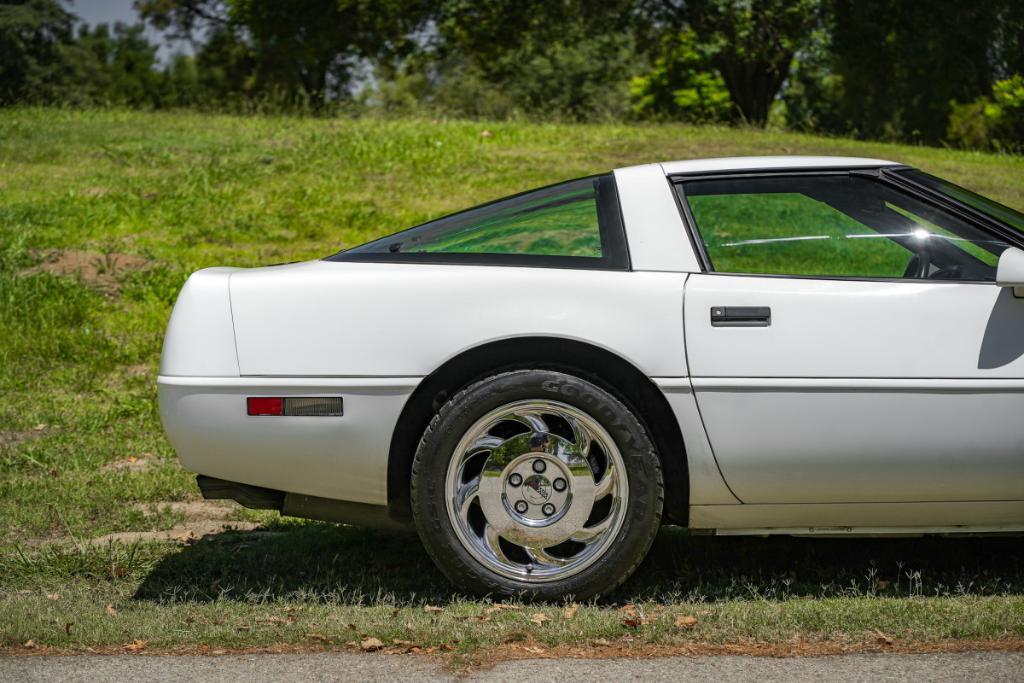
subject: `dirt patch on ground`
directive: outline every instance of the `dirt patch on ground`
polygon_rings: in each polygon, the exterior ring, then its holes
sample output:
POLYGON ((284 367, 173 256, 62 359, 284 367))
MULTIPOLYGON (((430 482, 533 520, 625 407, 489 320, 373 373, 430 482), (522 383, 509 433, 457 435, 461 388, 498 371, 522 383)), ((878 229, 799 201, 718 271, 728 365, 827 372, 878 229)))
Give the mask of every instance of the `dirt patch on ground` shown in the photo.
POLYGON ((223 506, 211 501, 202 500, 182 502, 138 503, 134 507, 146 513, 152 514, 168 508, 173 512, 181 514, 185 517, 185 521, 169 529, 157 531, 139 531, 114 533, 89 540, 90 545, 105 545, 109 543, 131 543, 151 541, 171 541, 184 543, 200 539, 204 537, 232 531, 251 531, 259 528, 261 524, 257 522, 228 520, 237 507, 223 506))
MULTIPOLYGON (((791 657, 884 653, 889 654, 918 654, 972 652, 1024 652, 1024 638, 1001 639, 948 640, 919 642, 910 641, 884 646, 875 642, 845 643, 826 642, 814 643, 731 643, 723 644, 695 643, 683 645, 631 645, 619 642, 547 648, 535 647, 530 651, 525 650, 526 645, 483 649, 469 656, 441 652, 439 648, 422 648, 415 646, 389 644, 366 655, 410 655, 425 656, 443 663, 459 674, 490 667, 502 661, 530 659, 594 659, 722 656, 791 657)), ((0 648, 0 655, 87 654, 194 655, 283 654, 338 651, 367 651, 357 643, 349 644, 342 647, 325 647, 322 643, 300 644, 283 644, 265 647, 231 648, 191 645, 167 648, 150 647, 138 640, 123 644, 75 648, 59 648, 35 645, 0 648)))
POLYGON ((139 255, 120 253, 104 253, 81 250, 60 250, 53 249, 42 252, 43 262, 37 265, 22 271, 21 275, 31 275, 43 272, 59 276, 78 276, 86 284, 107 294, 116 294, 122 277, 132 272, 144 269, 150 265, 150 261, 139 255))
POLYGON ((143 364, 138 364, 125 367, 123 372, 125 376, 134 378, 135 377, 145 377, 151 374, 150 366, 143 364))
POLYGON ((208 500, 198 500, 194 501, 176 501, 152 503, 138 503, 133 506, 141 511, 151 514, 161 510, 169 510, 175 513, 183 515, 187 522, 222 521, 226 519, 238 509, 237 505, 224 505, 208 500))
POLYGON ((11 446, 43 436, 49 430, 46 425, 38 425, 30 430, 0 430, 0 447, 11 446))
POLYGON ((691 643, 675 645, 645 644, 636 645, 619 641, 599 641, 586 645, 563 645, 549 648, 535 643, 515 643, 479 651, 470 657, 471 667, 486 668, 503 661, 531 659, 587 659, 719 656, 723 655, 773 657, 823 656, 872 653, 907 654, 985 651, 1024 651, 1024 638, 972 640, 949 640, 922 642, 896 640, 889 638, 876 637, 870 640, 855 642, 840 642, 830 641, 816 642, 798 641, 778 643, 748 642, 716 644, 710 643, 691 643))
POLYGON ((147 470, 156 465, 156 459, 154 455, 150 453, 144 453, 137 456, 129 456, 125 458, 109 462, 100 467, 100 471, 111 472, 124 471, 133 472, 138 472, 147 470))
POLYGON ((90 545, 105 545, 109 543, 124 543, 128 544, 152 541, 170 541, 182 543, 186 543, 212 535, 233 531, 251 531, 260 527, 260 523, 236 521, 229 521, 221 522, 207 521, 202 522, 177 525, 168 530, 158 531, 148 531, 122 532, 110 534, 87 541, 90 545))

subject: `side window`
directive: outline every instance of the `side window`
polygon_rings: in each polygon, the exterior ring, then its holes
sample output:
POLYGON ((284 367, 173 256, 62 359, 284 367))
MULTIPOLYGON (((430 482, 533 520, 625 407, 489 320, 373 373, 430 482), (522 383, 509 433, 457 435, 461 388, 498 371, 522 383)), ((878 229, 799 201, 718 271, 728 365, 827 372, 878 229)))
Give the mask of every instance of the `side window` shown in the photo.
POLYGON ((908 278, 984 281, 994 279, 998 255, 1009 245, 957 217, 874 179, 839 174, 816 176, 805 175, 698 180, 681 183, 677 188, 695 223, 712 269, 717 272, 825 277, 908 278))
POLYGON ((526 193, 454 214, 346 251, 332 258, 336 260, 370 260, 457 263, 547 265, 620 268, 629 266, 614 180, 611 174, 572 181, 526 193))

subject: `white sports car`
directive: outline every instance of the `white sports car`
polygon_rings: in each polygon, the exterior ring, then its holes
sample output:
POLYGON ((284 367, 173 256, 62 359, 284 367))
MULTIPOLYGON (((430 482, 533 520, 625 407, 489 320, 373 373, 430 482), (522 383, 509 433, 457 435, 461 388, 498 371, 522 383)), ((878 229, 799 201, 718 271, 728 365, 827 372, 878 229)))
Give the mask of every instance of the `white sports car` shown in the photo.
POLYGON ((779 157, 700 160, 638 166, 534 190, 454 214, 317 261, 253 269, 212 268, 193 273, 178 297, 165 339, 159 382, 161 413, 168 436, 205 495, 301 517, 370 525, 414 526, 437 564, 463 591, 547 598, 603 594, 622 582, 642 562, 662 522, 719 534, 886 534, 1024 531, 1024 264, 1024 215, 938 178, 893 162, 855 158, 779 157))

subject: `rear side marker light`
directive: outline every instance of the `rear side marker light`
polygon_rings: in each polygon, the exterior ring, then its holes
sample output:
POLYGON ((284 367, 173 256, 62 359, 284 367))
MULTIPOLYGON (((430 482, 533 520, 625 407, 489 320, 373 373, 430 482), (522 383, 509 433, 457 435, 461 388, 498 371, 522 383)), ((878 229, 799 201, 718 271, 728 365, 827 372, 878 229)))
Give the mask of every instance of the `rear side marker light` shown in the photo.
POLYGON ((252 416, 343 416, 343 397, 247 397, 247 415, 252 416))
POLYGON ((247 411, 249 416, 278 416, 283 415, 283 398, 257 397, 249 397, 247 400, 247 411))

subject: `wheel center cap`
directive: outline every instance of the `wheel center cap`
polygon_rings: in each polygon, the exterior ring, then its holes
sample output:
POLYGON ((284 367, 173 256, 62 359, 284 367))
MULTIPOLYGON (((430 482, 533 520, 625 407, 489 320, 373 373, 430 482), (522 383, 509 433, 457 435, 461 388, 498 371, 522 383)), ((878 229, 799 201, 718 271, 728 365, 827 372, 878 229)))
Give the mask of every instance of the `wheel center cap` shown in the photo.
POLYGON ((551 498, 552 488, 550 480, 544 476, 537 473, 526 478, 523 482, 523 498, 528 502, 532 504, 542 504, 551 498))

